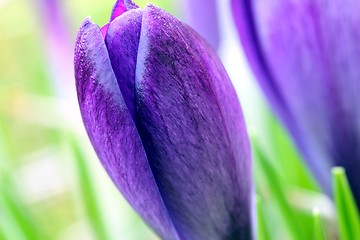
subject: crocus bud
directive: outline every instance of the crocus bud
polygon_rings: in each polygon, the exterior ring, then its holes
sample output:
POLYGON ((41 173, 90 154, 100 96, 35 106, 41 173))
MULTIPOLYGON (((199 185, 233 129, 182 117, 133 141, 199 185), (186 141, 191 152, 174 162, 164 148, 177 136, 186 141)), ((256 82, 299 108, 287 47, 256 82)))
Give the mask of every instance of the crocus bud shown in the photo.
POLYGON ((331 193, 331 166, 341 166, 345 168, 357 204, 360 208, 360 102, 359 98, 360 88, 360 12, 360 2, 353 0, 333 1, 319 0, 315 1, 309 0, 298 1, 288 0, 232 0, 232 8, 241 39, 246 53, 259 82, 273 107, 292 135, 307 163, 326 193, 331 193))
POLYGON ((251 157, 248 138, 239 102, 230 80, 219 59, 206 42, 193 30, 160 8, 150 5, 141 10, 131 1, 117 1, 110 23, 101 29, 87 18, 83 23, 77 37, 75 51, 75 73, 78 98, 84 124, 90 139, 103 165, 115 184, 134 209, 162 239, 252 239, 251 209, 252 201, 252 182, 251 157))

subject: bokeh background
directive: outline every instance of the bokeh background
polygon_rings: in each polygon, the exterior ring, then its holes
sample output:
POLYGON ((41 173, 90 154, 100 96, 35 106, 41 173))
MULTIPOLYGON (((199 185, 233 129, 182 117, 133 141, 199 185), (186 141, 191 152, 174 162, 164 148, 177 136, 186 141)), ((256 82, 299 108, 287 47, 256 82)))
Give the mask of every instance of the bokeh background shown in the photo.
MULTIPOLYGON (((86 135, 79 112, 75 91, 75 84, 73 75, 73 49, 77 30, 84 18, 90 15, 92 20, 101 26, 108 21, 114 0, 0 0, 0 239, 16 240, 20 239, 118 239, 125 240, 146 239, 158 239, 129 206, 111 182, 99 162, 86 135)), ((331 226, 333 217, 333 207, 331 201, 320 192, 293 146, 292 142, 268 108, 255 82, 244 57, 231 17, 229 1, 221 0, 218 4, 218 11, 220 42, 218 52, 237 90, 245 115, 251 140, 262 150, 254 152, 254 173, 256 181, 258 214, 259 225, 264 222, 271 239, 294 239, 294 233, 299 233, 303 239, 310 239, 313 226, 312 211, 316 206, 328 222, 327 226, 331 226)), ((182 0, 136 0, 137 4, 144 7, 147 1, 162 7, 185 21, 187 10, 182 0)))

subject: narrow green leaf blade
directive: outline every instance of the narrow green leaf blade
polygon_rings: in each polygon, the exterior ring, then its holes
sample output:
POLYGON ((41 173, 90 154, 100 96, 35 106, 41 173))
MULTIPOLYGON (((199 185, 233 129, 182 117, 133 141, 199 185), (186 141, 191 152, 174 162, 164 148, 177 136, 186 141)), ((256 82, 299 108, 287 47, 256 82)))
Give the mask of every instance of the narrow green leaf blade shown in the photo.
POLYGON ((89 165, 87 164, 85 155, 76 141, 74 137, 69 137, 71 145, 72 152, 74 156, 76 164, 76 168, 78 180, 79 187, 81 192, 81 196, 86 213, 89 220, 92 228, 95 234, 99 240, 103 240, 110 239, 109 234, 105 225, 103 215, 101 210, 99 206, 99 201, 97 197, 96 198, 95 184, 91 176, 89 165))
POLYGON ((289 231, 291 235, 292 239, 303 240, 303 234, 300 227, 300 224, 297 224, 297 220, 296 215, 288 202, 286 194, 286 190, 283 183, 280 178, 276 170, 272 165, 258 145, 255 139, 252 139, 253 145, 254 154, 257 158, 261 166, 265 178, 267 183, 267 187, 270 188, 269 190, 275 199, 287 225, 289 231))
POLYGON ((12 220, 12 223, 17 225, 17 227, 22 233, 26 238, 35 240, 40 239, 45 239, 45 233, 41 231, 40 226, 37 222, 35 218, 29 213, 29 210, 15 191, 15 188, 10 185, 12 184, 8 181, 6 181, 6 186, 3 181, 0 187, 1 189, 1 200, 3 208, 5 209, 12 220))
POLYGON ((256 200, 257 214, 257 239, 260 240, 269 240, 271 239, 269 233, 267 229, 266 222, 264 216, 263 208, 262 207, 262 203, 259 197, 258 196, 256 200))
POLYGON ((337 214, 337 219, 339 227, 340 234, 341 240, 351 240, 359 238, 360 234, 360 222, 359 213, 354 200, 346 177, 345 170, 341 167, 335 167, 332 169, 333 179, 333 188, 337 214))
POLYGON ((265 114, 268 126, 268 130, 270 135, 267 144, 269 144, 269 148, 275 153, 277 157, 276 161, 277 165, 281 165, 281 167, 285 171, 280 172, 286 179, 290 184, 296 185, 296 186, 314 191, 320 191, 318 186, 312 175, 310 173, 305 163, 293 142, 289 133, 285 130, 283 125, 279 121, 270 111, 265 114))
POLYGON ((325 240, 324 232, 322 224, 321 216, 318 208, 314 208, 313 211, 313 215, 314 233, 314 240, 325 240))
POLYGON ((15 222, 9 217, 7 212, 5 211, 4 210, 4 206, 2 206, 1 199, 0 200, 0 239, 3 240, 10 239, 23 240, 27 240, 27 238, 21 230, 16 222, 15 222))
POLYGON ((8 141, 9 134, 5 126, 7 126, 3 116, 0 112, 0 233, 7 237, 4 239, 34 239, 34 240, 46 238, 46 233, 39 226, 37 219, 32 215, 30 210, 23 198, 21 198, 17 188, 14 187, 11 174, 13 169, 10 163, 15 159, 10 152, 8 141))

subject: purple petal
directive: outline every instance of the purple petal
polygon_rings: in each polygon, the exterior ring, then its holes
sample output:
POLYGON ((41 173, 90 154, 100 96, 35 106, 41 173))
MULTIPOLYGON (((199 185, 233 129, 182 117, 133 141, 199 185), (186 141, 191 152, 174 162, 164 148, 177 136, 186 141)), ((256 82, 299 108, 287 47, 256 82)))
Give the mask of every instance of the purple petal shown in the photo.
POLYGON ((78 98, 84 123, 91 141, 103 165, 118 188, 133 207, 156 232, 164 239, 179 239, 160 195, 135 125, 122 96, 112 69, 105 44, 100 31, 99 27, 87 20, 85 20, 79 31, 76 43, 75 56, 75 73, 78 98))
POLYGON ((101 29, 101 31, 103 38, 105 38, 109 25, 109 24, 119 16, 120 16, 127 11, 130 10, 138 8, 138 6, 131 0, 117 0, 114 5, 112 12, 109 23, 105 24, 101 29))
POLYGON ((126 11, 138 8, 138 6, 131 0, 117 0, 114 5, 110 19, 110 23, 111 22, 119 16, 126 12, 126 11))
POLYGON ((114 19, 122 14, 127 11, 127 9, 125 5, 124 0, 117 0, 113 8, 112 13, 110 18, 110 22, 112 22, 114 19))
POLYGON ((185 18, 187 23, 203 37, 207 40, 207 41, 214 49, 218 49, 220 40, 219 31, 219 26, 217 10, 217 5, 215 0, 183 0, 185 18))
POLYGON ((142 17, 142 9, 134 9, 136 10, 131 10, 122 15, 112 22, 109 27, 106 39, 106 43, 114 72, 119 86, 130 113, 135 121, 135 72, 138 48, 140 36, 142 17))
POLYGON ((178 231, 182 233, 184 239, 252 239, 251 212, 251 191, 252 187, 251 172, 251 159, 248 139, 240 106, 235 92, 222 64, 214 52, 197 33, 164 11, 149 4, 143 11, 143 19, 136 70, 136 122, 152 170, 165 204, 178 231))
POLYGON ((360 205, 360 175, 356 172, 360 167, 360 109, 359 105, 360 79, 360 69, 357 65, 360 61, 360 16, 359 12, 360 2, 353 0, 339 1, 289 1, 281 0, 257 1, 233 0, 234 11, 242 41, 251 63, 265 92, 269 97, 273 106, 289 129, 304 155, 309 165, 326 191, 330 192, 331 186, 331 175, 330 167, 335 166, 342 166, 346 169, 350 184, 359 207, 360 205))
POLYGON ((102 28, 101 26, 100 30, 103 38, 105 39, 107 33, 110 23, 105 24, 102 28))

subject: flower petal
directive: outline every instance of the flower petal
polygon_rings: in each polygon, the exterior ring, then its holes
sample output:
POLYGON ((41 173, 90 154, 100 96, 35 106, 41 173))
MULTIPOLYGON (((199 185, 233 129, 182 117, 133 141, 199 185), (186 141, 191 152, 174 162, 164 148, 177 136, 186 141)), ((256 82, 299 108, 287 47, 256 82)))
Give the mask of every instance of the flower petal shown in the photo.
POLYGON ((142 9, 135 9, 127 12, 120 16, 111 23, 106 36, 106 44, 108 49, 109 55, 116 78, 121 91, 130 113, 135 121, 135 72, 138 48, 140 36, 142 17, 142 9))
POLYGON ((136 70, 136 122, 152 170, 165 204, 176 227, 183 235, 184 239, 251 239, 252 234, 251 217, 251 191, 252 187, 251 174, 251 159, 248 139, 240 106, 235 92, 222 64, 214 52, 196 32, 161 9, 148 5, 143 11, 143 18, 136 70))
POLYGON ((284 106, 286 106, 286 102, 277 88, 277 85, 272 82, 274 81, 271 70, 265 60, 263 55, 263 51, 256 27, 256 20, 253 15, 253 0, 231 0, 232 9, 236 26, 238 30, 244 50, 256 76, 258 80, 262 86, 265 92, 272 102, 275 107, 280 105, 283 107, 276 108, 277 112, 284 118, 288 118, 287 109, 284 109, 284 106))
POLYGON ((91 141, 104 167, 118 188, 133 207, 160 236, 165 239, 178 239, 177 234, 167 212, 162 200, 155 182, 139 136, 132 118, 123 99, 110 63, 107 50, 99 28, 99 27, 92 23, 87 18, 79 31, 76 43, 75 54, 75 70, 76 84, 80 108, 85 126, 91 141))
POLYGON ((359 11, 360 3, 354 0, 336 1, 309 1, 269 0, 265 2, 260 0, 247 1, 233 0, 234 7, 238 13, 238 25, 245 49, 250 49, 248 55, 255 71, 262 71, 263 76, 258 78, 266 93, 270 98, 274 108, 279 112, 282 119, 288 127, 310 166, 321 184, 327 192, 331 192, 331 166, 345 166, 350 184, 360 207, 360 176, 355 169, 360 169, 360 109, 359 105, 360 79, 360 69, 357 65, 360 61, 360 15, 359 11), (246 6, 246 14, 239 12, 246 6), (247 21, 240 24, 241 18, 247 21))
POLYGON ((117 0, 114 5, 110 19, 110 23, 111 22, 119 16, 126 12, 126 11, 138 8, 138 6, 131 0, 117 0))
POLYGON ((127 11, 127 9, 125 5, 124 0, 117 0, 115 4, 114 5, 110 19, 110 23, 111 22, 117 17, 121 15, 125 12, 127 11))

